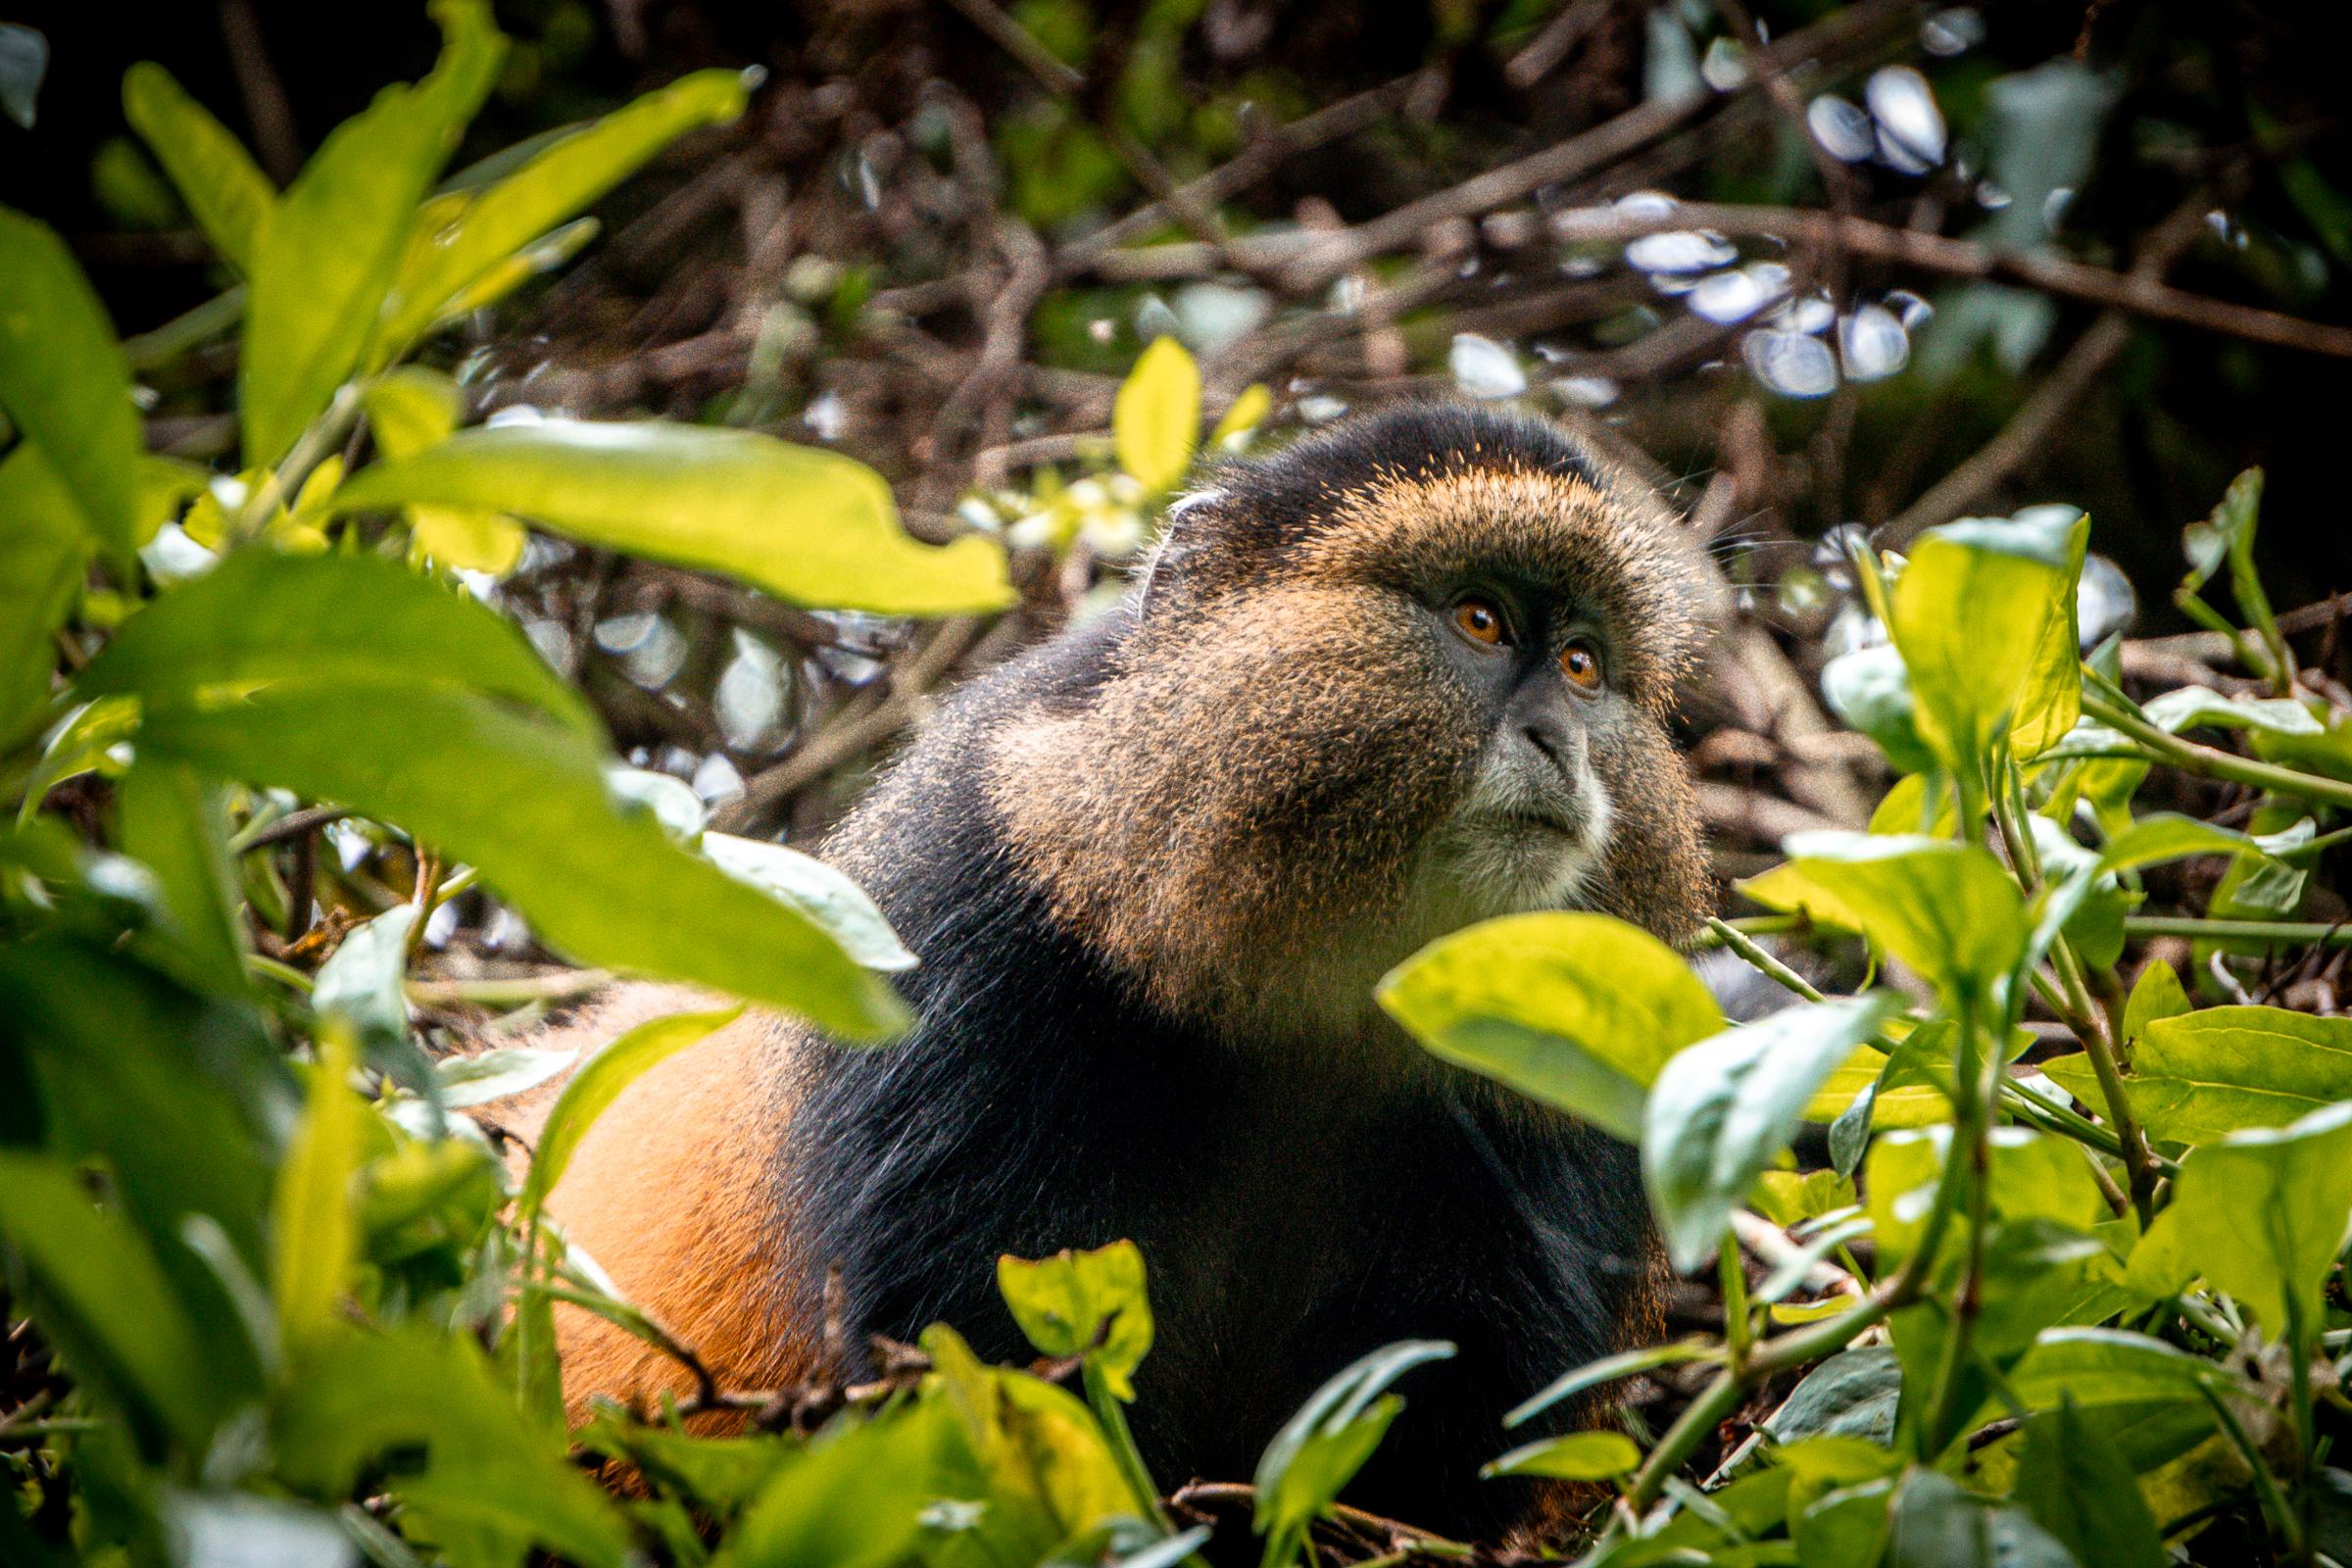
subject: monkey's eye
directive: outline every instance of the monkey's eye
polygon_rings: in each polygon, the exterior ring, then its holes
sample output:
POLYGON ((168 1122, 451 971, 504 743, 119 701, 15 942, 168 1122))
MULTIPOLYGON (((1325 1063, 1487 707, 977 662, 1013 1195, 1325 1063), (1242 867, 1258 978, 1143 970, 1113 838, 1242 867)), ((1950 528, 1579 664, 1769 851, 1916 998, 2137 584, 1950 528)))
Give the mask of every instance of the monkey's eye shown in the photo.
POLYGON ((1507 640, 1507 626, 1499 611, 1491 603, 1476 599, 1466 599, 1453 609, 1453 622, 1462 635, 1477 643, 1492 646, 1499 645, 1507 640))
POLYGON ((1576 688, 1588 692, 1597 691, 1601 687, 1603 677, 1601 664, 1596 650, 1588 642, 1580 640, 1569 644, 1559 657, 1560 668, 1576 688))

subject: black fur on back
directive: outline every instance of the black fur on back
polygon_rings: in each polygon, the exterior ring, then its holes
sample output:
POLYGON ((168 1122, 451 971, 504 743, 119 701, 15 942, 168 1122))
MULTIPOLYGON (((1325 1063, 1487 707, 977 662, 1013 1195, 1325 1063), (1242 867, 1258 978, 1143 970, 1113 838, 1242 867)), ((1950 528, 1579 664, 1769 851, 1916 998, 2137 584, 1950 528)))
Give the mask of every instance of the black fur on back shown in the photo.
POLYGON ((910 1340, 932 1321, 950 1322, 988 1359, 1023 1361, 1031 1352, 996 1294, 995 1260, 1133 1239, 1145 1253, 1158 1337, 1139 1375, 1133 1425, 1157 1481, 1246 1480, 1280 1423, 1321 1383, 1366 1350, 1401 1338, 1448 1338, 1461 1353, 1404 1379, 1407 1407, 1348 1499, 1450 1535, 1494 1534, 1526 1510, 1526 1483, 1475 1479, 1481 1462, 1578 1414, 1506 1436, 1499 1416, 1559 1372, 1622 1347, 1627 1319, 1646 1313, 1654 1253, 1634 1152, 1601 1135, 1476 1094, 1440 1074, 1392 1075, 1386 1088, 1367 1081, 1360 1054, 1304 1060, 1297 1050, 1258 1052, 1157 1011, 1057 923, 1009 852, 979 776, 987 728, 1022 707, 1082 704, 1134 625, 1124 609, 966 686, 849 826, 839 853, 923 961, 901 981, 921 1021, 897 1045, 869 1052, 820 1050, 816 1076, 780 1147, 778 1209, 794 1221, 810 1277, 793 1283, 813 1304, 827 1264, 841 1269, 851 1332, 910 1340))

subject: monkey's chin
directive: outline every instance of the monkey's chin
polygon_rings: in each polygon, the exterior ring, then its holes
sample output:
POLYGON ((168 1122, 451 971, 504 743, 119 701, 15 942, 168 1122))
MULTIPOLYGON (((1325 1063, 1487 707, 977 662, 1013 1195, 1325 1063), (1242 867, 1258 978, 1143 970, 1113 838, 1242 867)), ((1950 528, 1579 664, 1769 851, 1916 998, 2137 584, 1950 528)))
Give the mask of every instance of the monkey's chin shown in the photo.
POLYGON ((1441 839, 1438 858, 1441 874, 1461 906, 1462 923, 1503 914, 1583 907, 1600 863, 1600 850, 1589 829, 1548 817, 1482 816, 1456 822, 1441 839))

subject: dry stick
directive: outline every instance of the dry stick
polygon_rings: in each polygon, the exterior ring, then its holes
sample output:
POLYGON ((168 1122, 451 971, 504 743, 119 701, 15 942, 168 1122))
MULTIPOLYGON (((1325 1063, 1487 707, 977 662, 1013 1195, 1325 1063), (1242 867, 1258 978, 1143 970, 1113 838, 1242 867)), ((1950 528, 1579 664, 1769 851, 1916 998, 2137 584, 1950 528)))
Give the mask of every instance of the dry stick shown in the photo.
POLYGON ((1597 29, 1614 8, 1614 0, 1572 0, 1525 46, 1502 67, 1505 83, 1523 92, 1537 84, 1557 68, 1586 36, 1597 29))
MULTIPOLYGON (((1877 537, 1888 548, 1901 549, 1921 531, 1955 519, 2032 459, 2053 435, 2069 412, 2108 368, 2130 340, 2133 325, 2130 313, 2111 307, 2094 320, 1996 435, 1886 524, 1877 537)), ((2160 223, 2132 271, 2132 278, 2160 281, 2162 273, 2185 250, 2197 232, 2204 203, 2193 196, 2160 223)))
POLYGON ((1555 237, 1566 242, 1626 242, 1649 233, 1705 228, 1731 237, 1775 238, 1838 246, 1849 253, 1955 277, 2012 282, 2145 317, 2275 346, 2352 359, 2352 327, 2309 321, 2270 310, 2213 299, 2163 283, 2152 276, 2122 273, 2049 254, 1998 250, 1973 241, 1904 229, 1866 220, 1792 208, 1690 203, 1662 214, 1631 213, 1616 209, 1559 214, 1551 220, 1555 237))

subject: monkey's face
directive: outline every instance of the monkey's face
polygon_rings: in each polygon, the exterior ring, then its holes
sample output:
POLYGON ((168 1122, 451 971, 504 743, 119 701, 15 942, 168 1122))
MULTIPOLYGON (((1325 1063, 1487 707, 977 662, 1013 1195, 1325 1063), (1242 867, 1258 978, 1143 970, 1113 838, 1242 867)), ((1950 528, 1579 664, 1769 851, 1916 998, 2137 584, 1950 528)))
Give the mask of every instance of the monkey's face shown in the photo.
POLYGON ((1602 907, 1680 939, 1702 918, 1705 876, 1691 788, 1665 727, 1675 682, 1713 610, 1712 578, 1700 554, 1663 511, 1548 427, 1469 411, 1416 410, 1355 422, 1266 462, 1225 470, 1217 488, 1178 512, 1108 679, 1078 707, 1041 713, 1001 751, 995 792, 1024 855, 1077 925, 1171 1000, 1296 998, 1303 1013, 1363 1004, 1376 975, 1435 935, 1494 914, 1547 907, 1602 907))

